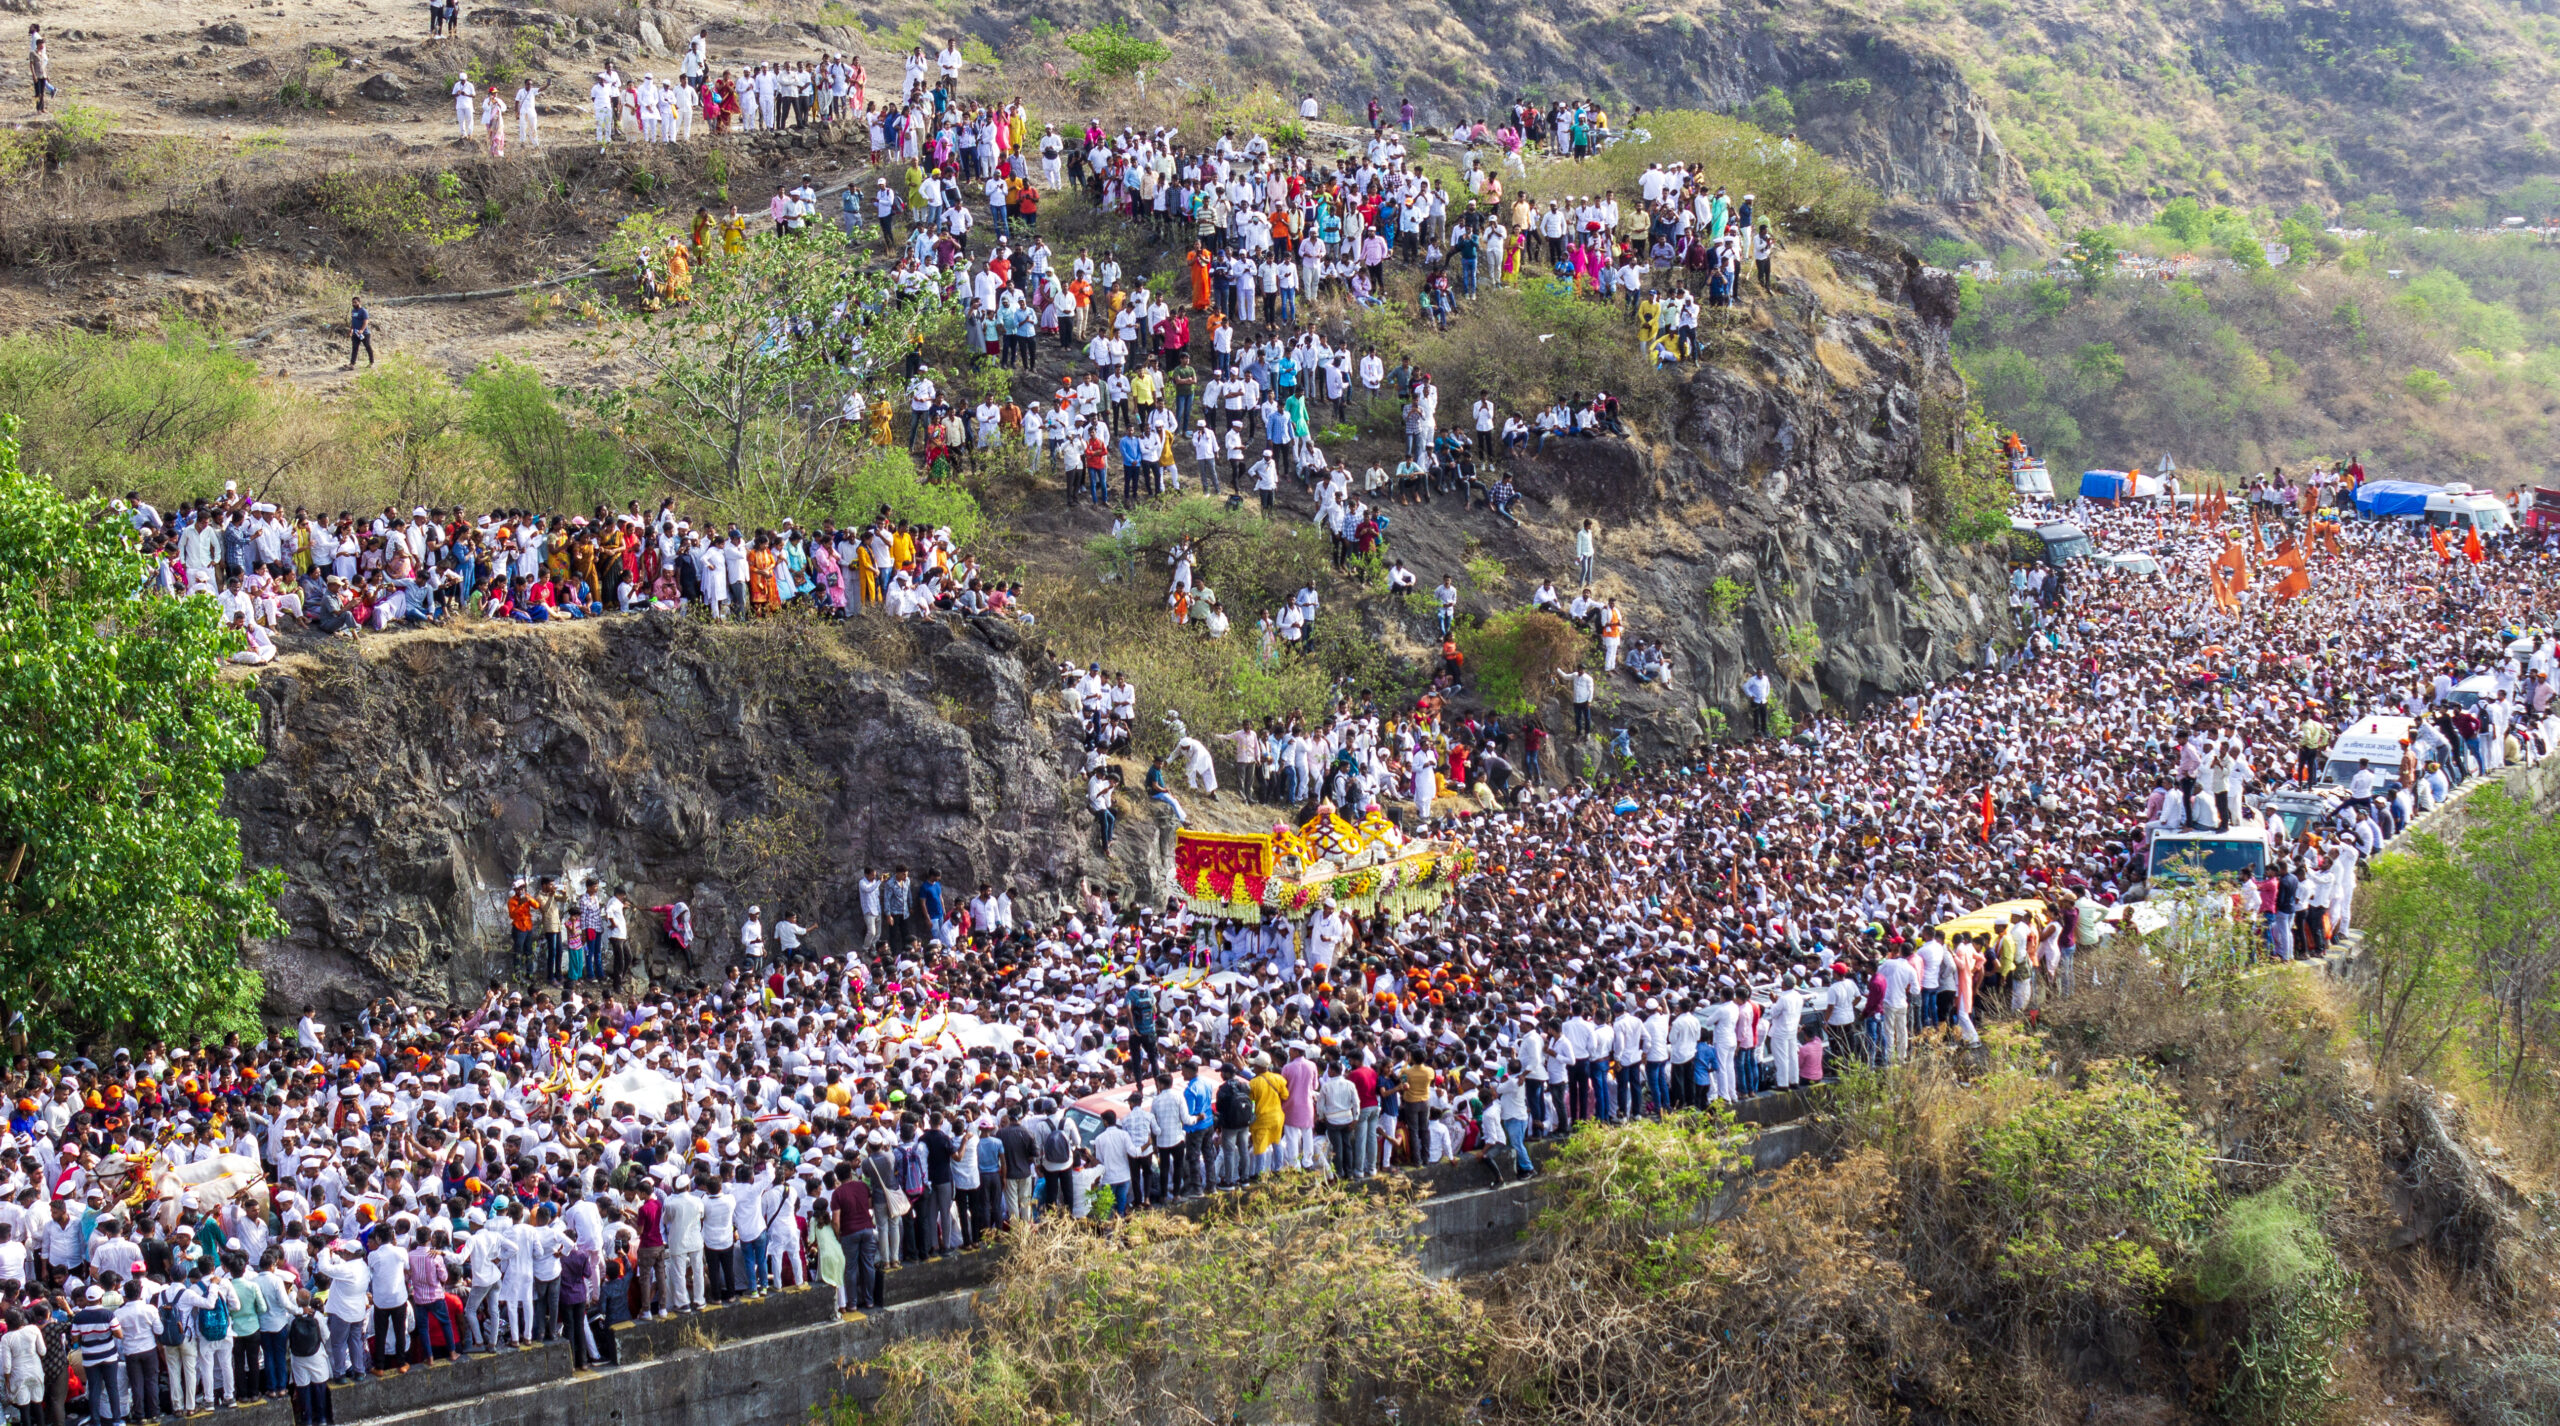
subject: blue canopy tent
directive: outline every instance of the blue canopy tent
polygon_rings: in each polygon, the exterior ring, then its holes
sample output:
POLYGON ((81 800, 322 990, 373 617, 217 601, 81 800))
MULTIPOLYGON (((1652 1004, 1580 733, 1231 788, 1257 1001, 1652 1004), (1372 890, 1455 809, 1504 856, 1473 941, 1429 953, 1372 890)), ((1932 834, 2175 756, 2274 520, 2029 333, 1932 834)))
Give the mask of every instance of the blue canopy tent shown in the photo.
POLYGON ((2109 503, 2132 498, 2136 493, 2136 476, 2131 472, 2107 470, 2089 470, 2082 473, 2078 494, 2085 499, 2109 503))
POLYGON ((2364 519, 2424 518, 2428 499, 2441 493, 2441 487, 2417 482, 2390 480, 2365 481, 2355 492, 2357 514, 2364 519))

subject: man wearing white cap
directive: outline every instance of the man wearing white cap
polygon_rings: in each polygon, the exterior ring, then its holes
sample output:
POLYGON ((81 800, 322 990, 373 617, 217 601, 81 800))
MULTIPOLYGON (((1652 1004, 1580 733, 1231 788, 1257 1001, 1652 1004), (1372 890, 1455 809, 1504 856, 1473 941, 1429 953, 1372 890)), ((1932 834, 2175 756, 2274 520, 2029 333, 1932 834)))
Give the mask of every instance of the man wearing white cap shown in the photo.
POLYGON ((597 143, 601 146, 612 142, 615 101, 615 89, 600 71, 591 85, 590 94, 591 110, 595 123, 597 143))
POLYGON ((462 1241, 469 1273, 464 1313, 464 1347, 496 1351, 497 1335, 490 1305, 502 1278, 503 1238, 491 1224, 484 1210, 475 1206, 466 1212, 465 1223, 469 1230, 462 1241))
POLYGON ((450 91, 454 101, 454 108, 461 139, 468 144, 475 136, 475 109, 476 89, 467 73, 460 73, 450 91))

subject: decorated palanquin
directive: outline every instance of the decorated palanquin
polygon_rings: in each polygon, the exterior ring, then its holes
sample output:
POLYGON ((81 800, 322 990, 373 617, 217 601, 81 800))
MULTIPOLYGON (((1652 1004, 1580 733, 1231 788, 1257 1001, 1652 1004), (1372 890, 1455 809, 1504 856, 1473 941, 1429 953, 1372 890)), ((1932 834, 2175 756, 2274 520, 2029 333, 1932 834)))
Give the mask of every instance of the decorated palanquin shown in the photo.
POLYGON ((1344 819, 1329 801, 1297 828, 1276 824, 1268 834, 1238 834, 1180 831, 1175 846, 1175 880, 1198 913, 1241 921, 1304 916, 1323 905, 1361 917, 1383 910, 1396 916, 1437 907, 1474 865, 1475 852, 1452 841, 1409 837, 1375 808, 1358 823, 1344 819))

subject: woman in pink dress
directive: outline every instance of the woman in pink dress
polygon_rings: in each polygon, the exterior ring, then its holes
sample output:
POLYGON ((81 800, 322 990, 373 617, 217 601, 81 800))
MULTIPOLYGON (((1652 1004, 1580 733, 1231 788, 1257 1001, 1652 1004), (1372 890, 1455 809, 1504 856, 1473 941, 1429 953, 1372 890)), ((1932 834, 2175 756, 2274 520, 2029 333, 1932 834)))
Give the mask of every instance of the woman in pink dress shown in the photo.
POLYGON ((834 552, 830 541, 823 539, 814 543, 810 563, 824 606, 834 614, 841 615, 845 607, 845 592, 841 565, 834 552))

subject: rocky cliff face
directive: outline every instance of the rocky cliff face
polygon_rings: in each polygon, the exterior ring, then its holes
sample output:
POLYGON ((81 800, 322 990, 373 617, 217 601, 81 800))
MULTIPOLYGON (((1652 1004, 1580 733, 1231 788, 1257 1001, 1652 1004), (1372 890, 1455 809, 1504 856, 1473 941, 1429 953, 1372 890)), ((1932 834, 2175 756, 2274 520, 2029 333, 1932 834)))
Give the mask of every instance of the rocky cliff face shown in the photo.
MULTIPOLYGON (((1074 776, 1078 731, 1039 655, 1003 631, 875 619, 723 624, 656 615, 536 628, 493 624, 306 645, 256 677, 268 758, 235 778, 228 797, 251 862, 285 870, 287 936, 260 951, 275 1012, 349 1008, 383 989, 430 1002, 466 1000, 508 969, 505 896, 514 875, 593 874, 631 888, 637 946, 661 945, 649 907, 682 899, 694 909, 695 953, 658 960, 659 977, 714 979, 733 959, 746 906, 818 926, 820 949, 841 949, 859 917, 854 885, 866 865, 936 871, 956 899, 982 881, 1004 882, 1033 915, 1054 907, 1086 877, 1158 904, 1167 889, 1173 826, 1135 795, 1121 799, 1122 835, 1104 860, 1074 776)), ((1678 661, 1669 686, 1607 680, 1601 716, 1636 730, 1648 755, 1686 751, 1715 715, 1740 724, 1748 675, 1769 672, 1794 713, 1862 706, 1978 664, 2003 631, 2002 570, 1990 555, 1945 545, 1914 519, 1931 419, 1963 396, 1946 351, 1954 281, 1882 240, 1793 255, 1777 291, 1708 326, 1708 353, 1646 396, 1633 440, 1564 441, 1513 466, 1526 497, 1517 526, 1447 508, 1399 524, 1398 551, 1418 569, 1456 571, 1489 552, 1510 571, 1496 604, 1518 605, 1539 577, 1572 591, 1572 531, 1588 517, 1604 532, 1597 591, 1622 602, 1632 638, 1664 640, 1678 661)), ((1410 609, 1340 587, 1330 593, 1392 648, 1429 657, 1410 609)))
POLYGON ((1597 518, 1605 547, 1595 591, 1621 600, 1632 639, 1660 638, 1674 650, 1678 669, 1668 689, 1615 680, 1613 722, 1633 727, 1655 752, 1683 750, 1700 736, 1703 707, 1743 717, 1742 683, 1754 670, 1769 674, 1797 717, 1824 707, 1856 709, 1979 664, 2006 629, 2004 566, 1994 553, 1947 544, 1914 518, 1924 478, 1924 413, 1962 401, 1963 387, 1947 356, 1956 292, 1951 275, 1922 267, 1895 244, 1832 247, 1814 276, 1781 282, 1777 318, 1744 321, 1714 336, 1714 358, 1684 368, 1663 441, 1572 443, 1527 465, 1522 529, 1494 547, 1523 577, 1551 576, 1568 592, 1574 575, 1557 556, 1582 518, 1597 518))
POLYGON ((865 866, 931 868, 961 898, 981 880, 1006 880, 1023 906, 1053 905, 1087 875, 1145 882, 1153 827, 1131 814, 1118 870, 1093 855, 1092 825, 1065 782, 1075 723, 1019 649, 939 625, 781 623, 753 629, 651 617, 545 628, 481 625, 321 646, 280 660, 256 681, 268 757, 233 780, 228 797, 251 862, 285 869, 288 936, 260 951, 273 1011, 295 1014, 307 1003, 342 1011, 385 989, 432 1003, 469 998, 507 967, 506 895, 513 876, 588 872, 631 887, 635 946, 664 946, 647 906, 689 901, 699 937, 692 958, 660 956, 661 976, 712 976, 735 955, 737 923, 750 902, 821 928, 820 946, 839 947, 858 920, 854 884, 865 866))

